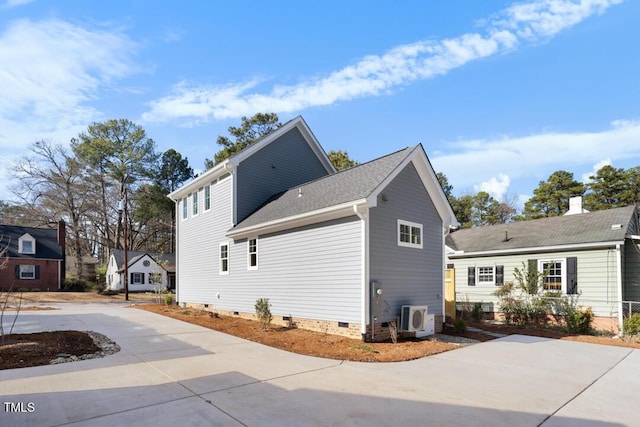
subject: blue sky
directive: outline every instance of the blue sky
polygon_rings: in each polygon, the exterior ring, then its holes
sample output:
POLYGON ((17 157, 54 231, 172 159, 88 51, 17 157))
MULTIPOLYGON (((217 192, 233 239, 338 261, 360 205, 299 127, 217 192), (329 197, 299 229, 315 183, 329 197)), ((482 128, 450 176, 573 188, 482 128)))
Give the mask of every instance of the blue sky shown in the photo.
POLYGON ((581 180, 604 164, 627 168, 640 165, 640 29, 640 2, 628 0, 420 1, 227 1, 206 2, 133 0, 109 2, 0 0, 0 199, 11 199, 9 163, 26 154, 28 146, 40 138, 65 145, 92 122, 124 117, 142 125, 161 151, 174 147, 197 169, 218 150, 214 139, 255 112, 276 111, 283 122, 301 114, 325 149, 343 149, 361 163, 421 142, 436 171, 445 172, 457 196, 486 190, 499 199, 526 200, 541 181, 560 168, 572 172, 581 180))

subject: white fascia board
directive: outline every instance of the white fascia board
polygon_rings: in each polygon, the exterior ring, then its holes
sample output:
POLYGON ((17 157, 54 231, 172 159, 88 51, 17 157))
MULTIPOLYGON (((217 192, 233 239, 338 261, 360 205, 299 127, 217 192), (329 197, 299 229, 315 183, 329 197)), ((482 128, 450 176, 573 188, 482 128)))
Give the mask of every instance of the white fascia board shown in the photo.
POLYGON ((412 161, 415 168, 440 217, 443 221, 443 226, 446 233, 451 226, 460 226, 447 199, 440 185, 422 146, 418 144, 412 151, 403 161, 367 198, 368 202, 372 207, 376 206, 378 196, 398 175, 412 161))
POLYGON ((355 215, 354 206, 359 207, 366 204, 366 199, 350 202, 292 216, 235 230, 227 231, 226 236, 233 239, 241 239, 250 236, 262 235, 313 224, 355 215))
POLYGON ((610 241, 606 242, 600 242, 576 244, 552 246, 547 246, 524 248, 498 250, 469 252, 461 251, 455 251, 448 254, 449 259, 477 257, 484 257, 496 255, 506 255, 528 253, 559 252, 562 251, 593 249, 614 248, 619 244, 623 244, 623 241, 610 241))
POLYGON ((267 135, 261 140, 254 144, 246 148, 232 158, 233 162, 237 165, 286 133, 295 128, 299 130, 314 153, 323 164, 328 172, 335 173, 335 169, 331 163, 328 157, 304 120, 302 116, 298 116, 267 135))
POLYGON ((229 159, 228 159, 213 167, 176 190, 166 196, 176 202, 188 195, 188 194, 214 180, 227 173, 231 173, 236 165, 232 164, 229 159))

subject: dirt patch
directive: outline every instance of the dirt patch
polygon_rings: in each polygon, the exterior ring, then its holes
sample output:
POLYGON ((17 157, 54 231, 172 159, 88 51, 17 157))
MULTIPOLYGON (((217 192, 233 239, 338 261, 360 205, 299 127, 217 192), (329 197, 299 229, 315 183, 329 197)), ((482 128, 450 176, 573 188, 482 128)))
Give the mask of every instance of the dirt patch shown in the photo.
POLYGON ((395 362, 415 359, 458 348, 458 345, 440 341, 432 337, 426 340, 411 339, 400 341, 396 344, 390 343, 364 343, 360 340, 343 337, 296 328, 272 326, 265 331, 259 322, 230 316, 216 316, 208 311, 153 304, 135 306, 142 309, 222 332, 266 345, 300 354, 334 359, 367 362, 395 362))
POLYGON ((60 357, 71 356, 81 356, 101 351, 88 333, 77 331, 56 331, 25 334, 12 334, 4 337, 4 344, 0 344, 0 369, 9 369, 50 364, 54 360, 60 357))
MULTIPOLYGON (((74 302, 125 302, 125 293, 120 293, 113 295, 101 295, 94 291, 88 292, 26 292, 22 293, 22 302, 23 306, 32 303, 74 302)), ((151 292, 147 293, 129 293, 129 302, 160 302, 164 295, 151 292)), ((18 297, 20 293, 13 293, 12 298, 18 297)))

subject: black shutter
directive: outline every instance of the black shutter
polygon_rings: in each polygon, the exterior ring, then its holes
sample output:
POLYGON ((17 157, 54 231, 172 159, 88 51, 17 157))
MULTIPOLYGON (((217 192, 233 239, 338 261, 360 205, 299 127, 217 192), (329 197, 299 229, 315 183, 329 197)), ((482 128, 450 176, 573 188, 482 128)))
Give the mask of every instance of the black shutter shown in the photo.
POLYGON ((504 267, 503 265, 499 265, 495 267, 495 285, 498 286, 502 286, 504 283, 504 267))
POLYGON ((40 277, 40 266, 37 266, 36 264, 35 269, 35 279, 39 279, 40 277))
POLYGON ((567 268, 566 281, 567 279, 567 294, 578 294, 577 271, 577 257, 569 257, 566 262, 567 268))
POLYGON ((14 269, 15 277, 16 279, 20 279, 20 266, 18 265, 16 265, 14 269))
POLYGON ((133 274, 135 273, 130 273, 129 284, 132 284, 133 282, 133 274))
POLYGON ((468 267, 468 286, 475 286, 476 271, 475 266, 470 266, 472 267, 468 267))

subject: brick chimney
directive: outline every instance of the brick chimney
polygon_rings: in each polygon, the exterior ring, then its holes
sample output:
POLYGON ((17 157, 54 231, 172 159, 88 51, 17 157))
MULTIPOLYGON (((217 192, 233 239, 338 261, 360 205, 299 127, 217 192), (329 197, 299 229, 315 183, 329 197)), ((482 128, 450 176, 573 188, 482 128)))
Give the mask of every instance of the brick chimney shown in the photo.
POLYGON ((66 278, 66 222, 62 219, 58 221, 57 234, 57 241, 61 248, 63 258, 61 262, 59 276, 59 286, 62 290, 62 284, 66 278))

